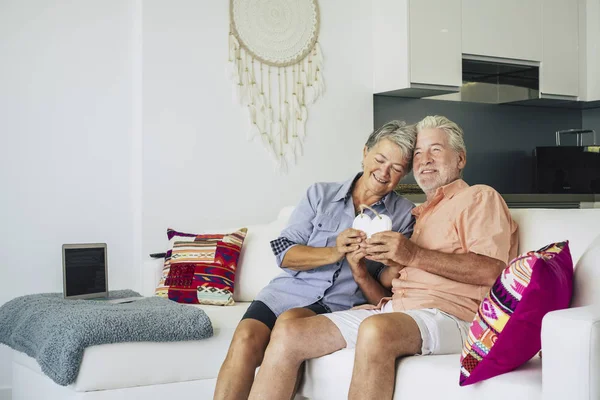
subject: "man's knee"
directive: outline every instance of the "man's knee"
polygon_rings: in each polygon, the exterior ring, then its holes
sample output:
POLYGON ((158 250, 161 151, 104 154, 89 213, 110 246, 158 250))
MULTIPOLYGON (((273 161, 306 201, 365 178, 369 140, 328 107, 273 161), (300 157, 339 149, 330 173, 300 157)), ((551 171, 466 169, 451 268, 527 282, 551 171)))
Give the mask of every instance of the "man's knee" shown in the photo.
POLYGON ((306 318, 312 316, 317 315, 313 311, 306 308, 293 308, 286 311, 279 316, 276 323, 290 319, 306 318))
POLYGON ((391 320, 389 316, 383 315, 377 315, 366 318, 361 324, 359 328, 357 343, 357 349, 365 353, 373 355, 381 355, 385 357, 392 355, 395 357, 418 354, 420 351, 422 341, 419 329, 415 322, 409 316, 394 316, 395 319, 391 320), (400 321, 397 317, 401 317, 400 321))
POLYGON ((367 318, 360 324, 358 334, 357 345, 366 344, 371 348, 379 350, 380 349, 384 351, 391 338, 384 320, 372 316, 367 318))

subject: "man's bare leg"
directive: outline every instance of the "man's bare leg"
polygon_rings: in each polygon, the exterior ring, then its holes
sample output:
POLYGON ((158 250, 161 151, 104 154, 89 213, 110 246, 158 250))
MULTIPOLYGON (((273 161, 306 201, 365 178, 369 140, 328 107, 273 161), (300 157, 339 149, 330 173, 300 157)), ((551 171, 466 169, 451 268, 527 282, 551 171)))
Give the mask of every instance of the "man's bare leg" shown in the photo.
POLYGON ((315 316, 316 314, 315 312, 309 309, 305 308, 294 308, 289 310, 288 310, 283 313, 277 318, 275 326, 276 327, 278 322, 279 322, 291 319, 304 318, 315 316))
POLYGON ((297 319, 282 321, 276 325, 272 335, 271 341, 266 351, 264 360, 251 391, 249 399, 286 399, 293 398, 299 367, 306 360, 322 356, 344 348, 346 343, 337 326, 327 318, 323 316, 315 316, 310 318, 297 319))
MULTIPOLYGON (((244 319, 239 324, 235 332, 226 357, 220 369, 213 399, 222 400, 228 400, 247 399, 254 380, 255 371, 262 361, 272 331, 262 322, 252 319, 244 319)), ((303 308, 289 309, 280 315, 276 323, 289 319, 310 317, 316 315, 313 311, 303 308)))
POLYGON ((421 334, 417 324, 408 314, 396 312, 370 316, 361 323, 358 334, 353 373, 349 394, 349 399, 358 399, 362 400, 369 399, 392 399, 395 385, 395 365, 397 357, 420 354, 422 345, 421 334))

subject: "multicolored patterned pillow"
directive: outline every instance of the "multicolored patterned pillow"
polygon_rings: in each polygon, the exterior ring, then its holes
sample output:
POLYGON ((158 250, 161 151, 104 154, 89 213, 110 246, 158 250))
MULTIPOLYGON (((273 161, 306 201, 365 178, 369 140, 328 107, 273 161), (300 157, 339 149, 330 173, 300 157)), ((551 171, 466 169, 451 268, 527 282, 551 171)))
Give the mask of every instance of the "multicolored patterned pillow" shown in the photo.
POLYGON ((245 227, 235 232, 228 234, 191 234, 178 232, 172 229, 167 229, 167 235, 170 242, 170 249, 166 254, 162 276, 155 292, 157 296, 169 298, 180 303, 222 305, 234 305, 233 296, 235 273, 242 245, 247 232, 245 227))
POLYGON ((571 300, 573 281, 573 265, 567 241, 551 244, 539 250, 526 253, 512 260, 497 280, 483 300, 471 325, 468 337, 464 344, 460 361, 461 365, 459 385, 463 386, 471 384, 511 371, 528 361, 541 349, 541 325, 543 316, 550 311, 567 308, 571 300))

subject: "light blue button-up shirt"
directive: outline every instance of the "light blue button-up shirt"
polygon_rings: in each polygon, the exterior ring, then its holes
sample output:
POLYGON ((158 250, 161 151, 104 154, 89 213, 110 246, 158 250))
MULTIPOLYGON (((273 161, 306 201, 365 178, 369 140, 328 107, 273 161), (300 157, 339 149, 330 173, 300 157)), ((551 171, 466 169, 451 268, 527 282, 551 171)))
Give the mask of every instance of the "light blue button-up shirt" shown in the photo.
MULTIPOLYGON (((276 258, 277 262, 284 272, 272 280, 257 296, 255 300, 264 302, 277 316, 290 308, 307 306, 316 302, 320 302, 331 311, 345 310, 357 305, 366 303, 365 298, 354 279, 349 264, 345 257, 338 262, 305 271, 295 271, 281 266, 283 259, 288 250, 298 244, 314 247, 334 247, 338 235, 346 229, 351 227, 355 216, 354 204, 351 197, 353 184, 362 174, 358 174, 355 178, 340 183, 318 183, 311 185, 290 217, 288 225, 281 233, 280 237, 270 243, 276 258)), ((392 192, 370 207, 381 213, 388 215, 392 221, 392 230, 403 233, 406 237, 411 237, 415 220, 411 213, 414 204, 392 192)), ((379 263, 368 263, 369 271, 373 274, 381 269, 379 263)), ((371 217, 375 215, 369 210, 364 210, 371 217)))

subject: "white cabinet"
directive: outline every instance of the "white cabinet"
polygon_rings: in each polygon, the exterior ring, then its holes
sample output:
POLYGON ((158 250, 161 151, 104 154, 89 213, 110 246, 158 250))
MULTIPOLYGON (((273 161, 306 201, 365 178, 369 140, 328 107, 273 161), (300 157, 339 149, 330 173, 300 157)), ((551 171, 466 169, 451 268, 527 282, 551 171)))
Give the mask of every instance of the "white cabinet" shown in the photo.
POLYGON ((542 0, 462 0, 462 53, 467 54, 532 61, 542 61, 542 0))
POLYGON ((416 83, 439 85, 458 86, 462 85, 461 50, 461 29, 460 0, 411 0, 409 10, 409 21, 410 31, 409 38, 410 60, 410 72, 411 82, 416 83))
POLYGON ((540 98, 564 100, 600 100, 600 8, 600 0, 373 0, 373 45, 374 93, 410 97, 426 97, 459 92, 462 82, 462 56, 480 60, 540 67, 539 90, 540 98))
POLYGON ((600 0, 579 0, 579 90, 580 100, 587 101, 600 101, 600 0))
POLYGON ((543 48, 542 61, 540 65, 540 97, 545 98, 561 97, 567 99, 577 100, 579 92, 579 21, 578 0, 543 0, 542 14, 543 34, 543 48))
POLYGON ((460 0, 373 0, 373 6, 374 92, 409 97, 420 97, 446 93, 456 92, 462 83, 461 62, 461 29, 460 0))

